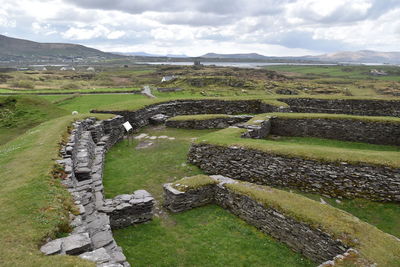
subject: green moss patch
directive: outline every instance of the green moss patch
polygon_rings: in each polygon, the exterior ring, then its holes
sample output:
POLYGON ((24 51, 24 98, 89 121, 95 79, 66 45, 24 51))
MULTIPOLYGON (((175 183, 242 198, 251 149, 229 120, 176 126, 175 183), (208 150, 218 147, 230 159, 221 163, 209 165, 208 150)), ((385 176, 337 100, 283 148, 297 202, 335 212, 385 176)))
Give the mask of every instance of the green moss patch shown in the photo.
POLYGON ((180 191, 185 192, 190 190, 195 189, 209 185, 217 184, 218 182, 210 177, 206 175, 196 175, 198 176, 186 177, 181 179, 173 183, 172 186, 176 189, 180 191))

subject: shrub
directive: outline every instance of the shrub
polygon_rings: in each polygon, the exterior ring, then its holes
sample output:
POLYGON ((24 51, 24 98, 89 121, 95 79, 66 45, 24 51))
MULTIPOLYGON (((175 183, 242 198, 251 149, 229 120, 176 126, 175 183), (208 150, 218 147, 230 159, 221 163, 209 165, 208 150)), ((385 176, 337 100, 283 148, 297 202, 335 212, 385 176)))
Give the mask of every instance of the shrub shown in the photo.
POLYGON ((67 83, 61 86, 62 89, 72 90, 75 89, 79 89, 82 87, 78 84, 76 83, 67 83))
POLYGON ((15 81, 11 84, 13 87, 29 89, 34 89, 35 87, 34 82, 27 80, 17 80, 19 81, 15 81))

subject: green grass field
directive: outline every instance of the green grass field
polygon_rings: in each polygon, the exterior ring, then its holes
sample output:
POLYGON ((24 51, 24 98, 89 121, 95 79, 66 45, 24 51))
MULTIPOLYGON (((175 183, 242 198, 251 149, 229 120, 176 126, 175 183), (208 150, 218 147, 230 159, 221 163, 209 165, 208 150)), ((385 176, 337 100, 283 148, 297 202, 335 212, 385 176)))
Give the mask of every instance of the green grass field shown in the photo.
MULTIPOLYGON (((120 94, 122 95, 117 94, 117 95, 110 94, 108 95, 81 95, 75 98, 71 99, 67 99, 55 105, 61 108, 70 112, 74 111, 78 111, 80 113, 87 113, 91 111, 89 110, 95 109, 100 106, 105 105, 112 103, 115 105, 119 105, 117 103, 129 101, 132 102, 147 100, 147 98, 141 95, 129 95, 120 94)), ((49 100, 54 100, 52 101, 63 99, 59 96, 40 96, 49 100)))
POLYGON ((114 231, 114 236, 119 245, 123 246, 124 252, 132 266, 166 266, 197 266, 266 266, 270 267, 281 266, 293 267, 302 266, 316 266, 311 261, 292 251, 283 244, 261 233, 256 229, 218 206, 207 206, 178 214, 169 215, 165 217, 157 218, 152 222, 138 226, 133 226, 120 230, 114 231))
POLYGON ((144 129, 139 133, 147 133, 152 136, 163 136, 175 137, 175 140, 162 139, 158 139, 154 141, 148 139, 155 144, 145 149, 136 150, 135 148, 139 143, 138 139, 128 146, 126 140, 115 145, 106 156, 106 163, 104 173, 104 182, 106 197, 113 197, 120 194, 127 193, 131 193, 135 190, 143 188, 147 190, 159 199, 161 199, 163 183, 170 182, 185 176, 192 176, 201 172, 197 167, 186 164, 186 156, 188 152, 192 138, 200 138, 204 135, 214 130, 192 130, 172 129, 161 127, 163 128, 144 129))

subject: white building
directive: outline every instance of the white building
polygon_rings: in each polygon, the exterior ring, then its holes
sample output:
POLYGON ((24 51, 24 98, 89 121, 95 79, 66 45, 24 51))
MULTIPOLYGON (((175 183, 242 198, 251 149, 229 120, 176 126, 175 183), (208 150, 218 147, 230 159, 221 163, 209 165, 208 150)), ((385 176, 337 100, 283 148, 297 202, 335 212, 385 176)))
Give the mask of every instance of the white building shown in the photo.
POLYGON ((62 71, 75 71, 75 68, 72 66, 65 66, 60 69, 62 71))
POLYGON ((167 82, 173 80, 177 78, 177 77, 173 75, 171 76, 164 76, 161 81, 162 82, 167 82))

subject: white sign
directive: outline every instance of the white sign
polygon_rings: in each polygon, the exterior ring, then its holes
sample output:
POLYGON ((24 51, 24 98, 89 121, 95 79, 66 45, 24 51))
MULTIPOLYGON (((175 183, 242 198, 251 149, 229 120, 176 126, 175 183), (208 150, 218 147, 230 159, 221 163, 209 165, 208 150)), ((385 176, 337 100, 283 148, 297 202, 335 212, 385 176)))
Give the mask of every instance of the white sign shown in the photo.
POLYGON ((128 132, 133 128, 129 122, 130 121, 128 121, 123 124, 123 125, 127 132, 128 132))

